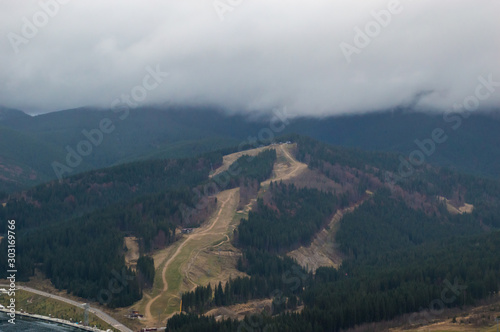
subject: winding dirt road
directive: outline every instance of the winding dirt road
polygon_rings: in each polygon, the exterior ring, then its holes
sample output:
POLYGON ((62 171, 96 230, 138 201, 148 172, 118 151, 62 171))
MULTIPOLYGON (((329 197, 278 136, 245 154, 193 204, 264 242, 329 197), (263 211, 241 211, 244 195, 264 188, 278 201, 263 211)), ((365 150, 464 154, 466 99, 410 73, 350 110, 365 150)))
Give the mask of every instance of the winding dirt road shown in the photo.
POLYGON ((225 205, 233 198, 236 193, 236 190, 231 190, 234 192, 230 195, 221 203, 216 216, 213 221, 208 227, 195 230, 193 233, 185 235, 184 239, 177 249, 166 262, 162 270, 162 276, 163 288, 161 292, 155 297, 150 299, 147 304, 145 310, 145 316, 148 321, 152 322, 154 319, 151 313, 151 307, 153 303, 165 293, 168 289, 168 283, 166 279, 166 272, 168 268, 171 263, 177 256, 186 245, 190 241, 203 236, 210 232, 219 221, 221 214, 224 209, 225 205))
MULTIPOLYGON (((169 267, 187 245, 194 240, 199 240, 208 235, 220 235, 225 238, 219 245, 229 240, 227 234, 227 230, 236 210, 237 200, 239 196, 239 188, 220 192, 217 196, 218 201, 221 202, 215 215, 212 219, 211 223, 194 231, 193 233, 184 235, 182 242, 168 259, 165 263, 161 271, 163 286, 159 294, 149 299, 145 307, 145 317, 147 322, 151 323, 155 321, 151 312, 151 308, 156 301, 163 296, 166 296, 166 293, 169 289, 166 274, 169 267), (211 232, 217 226, 217 231, 211 232), (224 196, 225 200, 221 200, 224 196)), ((285 157, 286 163, 276 163, 273 172, 273 178, 269 180, 262 182, 262 185, 266 185, 273 181, 286 180, 298 175, 307 168, 307 165, 299 162, 293 158, 287 148, 292 146, 283 144, 275 146, 252 150, 252 154, 257 154, 260 150, 274 148, 279 156, 285 157)), ((192 264, 202 250, 214 245, 209 243, 205 244, 200 243, 200 247, 193 250, 189 255, 189 261, 187 262, 185 271, 180 271, 184 278, 194 284, 194 281, 190 279, 189 274, 192 264)), ((220 169, 216 170, 214 174, 220 173, 222 169, 227 168, 230 161, 236 160, 242 153, 234 156, 224 157, 226 162, 220 169)), ((164 319, 164 321, 173 315, 175 312, 164 319)), ((171 294, 172 298, 178 296, 171 294)))

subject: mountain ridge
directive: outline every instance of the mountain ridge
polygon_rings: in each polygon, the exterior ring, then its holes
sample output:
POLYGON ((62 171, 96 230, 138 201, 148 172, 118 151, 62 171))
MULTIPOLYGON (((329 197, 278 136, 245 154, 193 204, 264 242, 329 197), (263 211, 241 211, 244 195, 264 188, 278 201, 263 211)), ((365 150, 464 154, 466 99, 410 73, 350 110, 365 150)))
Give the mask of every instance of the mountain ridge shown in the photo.
MULTIPOLYGON (((6 149, 0 150, 0 157, 7 159, 15 166, 29 165, 39 176, 34 180, 19 181, 17 185, 0 180, 0 191, 10 191, 29 187, 57 177, 51 166, 54 161, 64 163, 68 153, 68 148, 76 150, 78 143, 89 139, 82 133, 98 129, 102 119, 109 119, 114 127, 111 133, 103 135, 102 144, 92 147, 92 152, 87 156, 83 156, 80 164, 67 175, 138 160, 189 157, 237 144, 252 136, 256 137, 270 126, 268 118, 245 115, 229 115, 214 107, 185 107, 177 106, 164 109, 157 107, 147 107, 131 110, 125 119, 121 120, 118 114, 111 111, 92 108, 82 108, 31 116, 14 116, 0 120, 0 128, 8 128, 10 133, 34 143, 41 156, 51 156, 42 158, 28 158, 20 139, 10 139, 4 134, 4 140, 11 148, 10 154, 6 155, 6 149)), ((432 138, 433 130, 442 129, 446 141, 435 145, 430 155, 424 154, 425 161, 435 165, 449 167, 472 174, 498 178, 500 174, 500 148, 497 143, 500 139, 500 119, 497 113, 473 113, 466 119, 457 114, 443 118, 443 114, 418 113, 400 109, 393 111, 368 113, 364 114, 321 118, 302 117, 287 119, 283 130, 274 133, 273 137, 283 134, 295 133, 312 137, 330 144, 361 148, 367 150, 397 152, 408 158, 413 151, 422 151, 416 141, 425 142, 432 138)))

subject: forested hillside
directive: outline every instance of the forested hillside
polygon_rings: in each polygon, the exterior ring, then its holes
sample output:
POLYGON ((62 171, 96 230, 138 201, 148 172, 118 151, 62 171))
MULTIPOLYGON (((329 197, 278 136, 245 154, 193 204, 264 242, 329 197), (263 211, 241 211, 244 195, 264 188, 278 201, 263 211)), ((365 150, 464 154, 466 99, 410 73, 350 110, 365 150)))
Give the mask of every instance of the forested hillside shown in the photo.
POLYGON ((309 189, 297 189, 292 185, 272 184, 245 221, 243 219, 235 233, 235 245, 243 249, 243 255, 237 266, 251 277, 231 280, 226 285, 211 285, 183 295, 183 310, 189 314, 175 315, 166 325, 172 331, 233 331, 250 326, 255 331, 338 331, 364 323, 384 321, 428 307, 438 299, 443 307, 458 307, 474 304, 499 292, 500 262, 497 253, 500 248, 499 220, 500 185, 498 181, 479 178, 425 165, 416 169, 412 176, 394 180, 400 161, 395 155, 332 147, 305 137, 294 136, 285 138, 297 142, 296 158, 343 186, 338 192, 321 192, 309 189), (308 273, 289 258, 282 258, 278 255, 307 243, 335 210, 357 201, 361 196, 365 202, 341 220, 335 239, 344 260, 339 268, 321 267, 314 274, 308 273), (215 306, 223 306, 266 297, 273 298, 272 311, 257 315, 257 320, 239 322, 231 319, 218 322, 195 314, 202 313, 215 306), (440 196, 448 198, 454 205, 471 204, 474 208, 464 213, 450 212, 440 196), (288 312, 302 304, 304 309, 298 313, 288 312), (441 300, 444 292, 446 302, 441 300))
MULTIPOLYGON (((217 201, 213 198, 196 196, 197 190, 213 181, 208 176, 211 169, 222 163, 222 154, 236 148, 213 153, 197 158, 139 162, 86 173, 41 185, 24 192, 12 194, 0 211, 1 224, 4 229, 7 219, 16 219, 17 235, 18 242, 23 244, 18 248, 18 278, 25 281, 34 274, 35 267, 44 273, 58 289, 65 289, 79 296, 99 301, 113 307, 130 305, 141 297, 141 285, 151 284, 152 277, 146 266, 140 277, 147 282, 139 282, 135 273, 127 269, 124 262, 123 241, 124 236, 138 237, 142 256, 154 250, 163 248, 176 240, 176 227, 197 227, 208 219, 217 201), (101 294, 117 273, 130 276, 130 280, 122 291, 109 297, 101 294), (192 210, 189 220, 184 217, 182 207, 192 210), (200 199, 208 200, 209 204, 197 205, 200 199)), ((241 168, 236 178, 238 184, 241 180, 264 179, 270 175, 276 156, 275 150, 269 150, 250 159, 240 160, 241 168)), ((6 251, 7 241, 3 241, 0 246, 6 251)), ((1 257, 0 262, 6 263, 6 257, 1 257)))
MULTIPOLYGON (((161 106, 121 110, 106 110, 83 108, 50 113, 32 117, 16 110, 6 110, 0 120, 0 191, 12 192, 57 178, 52 163, 57 162, 65 165, 69 149, 75 151, 79 142, 88 141, 91 131, 99 144, 92 144, 92 153, 82 158, 79 164, 62 175, 69 176, 91 170, 139 160, 190 157, 227 147, 233 146, 250 139, 256 140, 260 130, 269 127, 275 114, 258 116, 229 115, 226 111, 213 107, 161 106), (103 119, 107 119, 113 129, 110 133, 102 133, 102 140, 95 131, 103 119)), ((493 112, 475 113, 464 119, 455 113, 447 116, 430 113, 417 113, 410 110, 399 109, 382 112, 321 118, 287 117, 286 110, 279 110, 281 120, 273 123, 279 130, 274 134, 295 133, 308 136, 330 144, 376 151, 397 152, 407 157, 411 152, 422 149, 414 141, 422 142, 431 138, 434 128, 442 129, 446 139, 425 154, 425 161, 434 165, 451 167, 463 172, 499 178, 500 150, 496 143, 500 140, 498 128, 500 123, 498 116, 493 112)))
MULTIPOLYGON (((28 191, 13 195, 0 212, 3 226, 8 218, 17 220, 17 238, 20 245, 17 252, 18 262, 18 278, 24 280, 33 275, 36 266, 60 289, 66 289, 81 297, 94 299, 112 306, 130 305, 142 296, 134 273, 126 271, 122 250, 124 234, 133 234, 141 238, 144 254, 155 246, 164 246, 174 240, 176 226, 183 221, 177 206, 181 203, 192 205, 193 195, 189 192, 190 188, 206 180, 211 162, 217 162, 217 156, 207 158, 166 161, 154 161, 125 165, 114 168, 86 173, 57 182, 41 185, 28 191), (114 273, 130 275, 131 279, 123 291, 109 298, 98 295, 114 277, 114 273)), ((209 211, 198 210, 199 214, 207 216, 209 211)), ((5 240, 0 246, 7 248, 5 240)))
POLYGON ((283 274, 293 270, 306 276, 307 272, 289 257, 281 258, 275 255, 292 249, 299 245, 308 243, 312 237, 328 219, 339 204, 331 194, 312 189, 298 189, 291 185, 282 185, 271 182, 270 189, 272 200, 271 205, 266 205, 260 199, 254 212, 250 212, 248 220, 242 220, 234 236, 235 245, 243 249, 243 255, 238 262, 238 269, 251 277, 239 278, 229 281, 224 285, 211 285, 198 287, 192 292, 184 293, 182 302, 184 311, 201 313, 212 307, 246 302, 253 299, 260 299, 273 296, 279 291, 283 296, 291 299, 290 306, 296 307, 297 301, 296 294, 300 294, 302 290, 298 285, 290 289, 290 281, 283 278, 283 274))
POLYGON ((227 147, 236 146, 244 138, 243 134, 255 132, 259 128, 257 124, 247 123, 242 116, 228 117, 214 108, 203 108, 199 109, 188 107, 153 108, 152 107, 114 111, 88 108, 83 108, 50 113, 32 117, 19 111, 14 112, 17 116, 10 116, 0 119, 0 137, 5 145, 0 151, 0 165, 4 164, 6 171, 17 167, 30 167, 22 172, 13 172, 4 178, 0 177, 0 191, 11 192, 29 187, 56 178, 58 173, 53 168, 54 161, 70 168, 61 173, 66 177, 91 170, 139 160, 192 157, 227 147), (70 150, 77 151, 77 145, 83 141, 92 142, 88 137, 93 135, 92 151, 89 155, 81 156, 81 161, 74 167, 68 164, 66 159, 70 150), (100 131, 100 122, 106 119, 110 125, 109 133, 100 131))
POLYGON ((314 189, 298 189, 291 185, 281 185, 271 182, 270 189, 272 198, 265 205, 262 199, 258 199, 256 209, 250 212, 247 220, 242 220, 235 234, 236 241, 239 247, 274 253, 282 253, 292 250, 301 245, 305 245, 309 243, 313 235, 319 231, 336 209, 343 207, 340 199, 329 193, 323 193, 314 189))
MULTIPOLYGON (((498 291, 500 276, 498 229, 500 225, 500 183, 494 180, 461 174, 451 170, 423 165, 415 168, 411 176, 399 177, 400 158, 394 154, 335 147, 302 136, 291 135, 281 138, 297 143, 289 147, 297 159, 307 164, 310 170, 336 183, 329 190, 295 186, 292 179, 286 183, 272 182, 261 189, 260 183, 272 176, 277 157, 275 149, 269 148, 255 156, 242 155, 226 171, 210 177, 211 172, 222 164, 222 156, 238 149, 231 147, 194 158, 142 161, 88 172, 40 185, 25 191, 0 196, 6 204, 0 208, 0 226, 4 227, 6 220, 16 218, 18 230, 18 278, 25 281, 38 269, 58 288, 114 307, 127 306, 141 298, 143 287, 151 287, 155 266, 147 255, 176 241, 179 227, 200 227, 213 212, 217 202, 213 195, 218 191, 239 187, 245 198, 258 197, 249 214, 234 231, 232 243, 243 252, 236 266, 249 277, 230 278, 228 282, 205 285, 182 295, 182 309, 191 315, 175 315, 168 323, 172 331, 194 331, 194 328, 223 330, 225 325, 234 331, 241 323, 234 321, 217 322, 197 316, 212 308, 268 298, 273 298, 271 312, 261 317, 262 326, 277 330, 288 329, 292 331, 325 330, 336 331, 366 322, 386 320, 426 307, 450 284, 458 283, 467 287, 467 296, 459 296, 445 305, 450 307, 472 304, 498 291), (316 234, 325 227, 335 211, 364 202, 340 222, 335 241, 343 261, 339 269, 323 267, 311 274, 284 254, 301 246, 308 246, 316 234), (137 273, 126 267, 123 248, 125 235, 138 238, 140 253, 137 273), (106 293, 107 285, 118 275, 127 275, 127 281, 119 293, 106 293), (298 314, 289 312, 300 307, 298 314), (469 207, 460 213, 460 206, 469 207)), ((0 246, 6 251, 7 242, 3 241, 0 246)))

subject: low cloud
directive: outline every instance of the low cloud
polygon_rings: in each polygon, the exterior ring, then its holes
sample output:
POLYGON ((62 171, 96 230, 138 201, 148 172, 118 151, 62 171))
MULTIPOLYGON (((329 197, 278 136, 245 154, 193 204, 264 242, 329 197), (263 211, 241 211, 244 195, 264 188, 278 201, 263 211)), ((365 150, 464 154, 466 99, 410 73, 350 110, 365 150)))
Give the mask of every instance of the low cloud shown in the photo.
MULTIPOLYGON (((498 60, 500 56, 499 20, 500 2, 492 0, 394 1, 293 1, 235 0, 147 1, 41 0, 37 1, 0 1, 0 16, 2 38, 0 42, 0 104, 37 113, 84 106, 110 107, 111 102, 141 82, 146 67, 158 66, 170 75, 161 86, 148 94, 146 103, 205 104, 220 105, 238 113, 284 106, 293 114, 318 115, 362 112, 408 105, 418 108, 446 110, 473 94, 480 78, 490 75, 500 83, 498 60), (341 46, 347 44, 357 49, 348 59, 341 46), (398 5, 399 10, 383 20, 383 13, 398 5)), ((480 103, 483 108, 500 106, 500 94, 496 93, 480 103)))

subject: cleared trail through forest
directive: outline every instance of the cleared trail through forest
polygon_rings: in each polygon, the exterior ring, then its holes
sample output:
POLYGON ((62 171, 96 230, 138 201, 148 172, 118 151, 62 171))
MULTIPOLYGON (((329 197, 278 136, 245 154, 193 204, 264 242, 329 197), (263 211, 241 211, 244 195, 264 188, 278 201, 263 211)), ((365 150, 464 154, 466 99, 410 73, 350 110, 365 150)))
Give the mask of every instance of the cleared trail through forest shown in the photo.
MULTIPOLYGON (((192 233, 184 235, 182 239, 172 246, 178 245, 176 249, 166 260, 168 251, 174 250, 166 247, 162 262, 158 266, 157 273, 161 273, 161 285, 156 285, 155 289, 160 290, 157 295, 148 299, 145 308, 145 318, 147 323, 151 324, 158 321, 153 316, 152 312, 163 311, 165 317, 160 321, 164 322, 179 310, 170 308, 161 308, 161 305, 168 306, 174 297, 176 302, 180 302, 178 294, 181 290, 183 280, 187 281, 196 288, 197 283, 189 277, 189 273, 200 252, 214 245, 220 246, 229 240, 230 225, 235 215, 239 199, 239 188, 219 192, 216 196, 218 203, 217 210, 210 219, 209 223, 197 229, 192 233), (181 278, 180 282, 176 282, 174 290, 168 284, 173 282, 169 279, 169 272, 174 274, 176 278, 181 278)), ((274 167, 272 179, 264 181, 261 185, 267 185, 272 181, 286 180, 298 175, 308 166, 294 159, 289 151, 295 145, 287 144, 283 144, 251 150, 252 156, 266 149, 274 148, 279 158, 274 167)), ((230 164, 246 153, 240 152, 232 155, 225 156, 223 165, 213 173, 217 174, 228 168, 230 164)))
POLYGON ((153 321, 153 317, 151 313, 151 308, 152 304, 166 292, 168 291, 168 283, 166 278, 166 274, 167 270, 170 265, 176 258, 183 248, 191 241, 197 238, 203 237, 206 233, 210 232, 213 228, 218 222, 220 218, 222 212, 225 206, 228 202, 233 197, 235 193, 234 189, 232 195, 228 195, 225 201, 222 202, 218 210, 217 214, 215 218, 208 228, 201 228, 190 234, 187 234, 172 256, 165 263, 161 272, 162 276, 163 288, 160 294, 149 300, 146 306, 145 312, 145 316, 148 321, 153 321))

